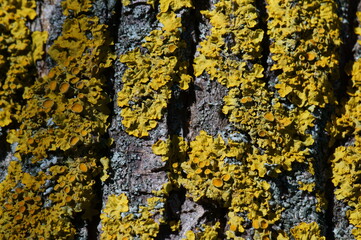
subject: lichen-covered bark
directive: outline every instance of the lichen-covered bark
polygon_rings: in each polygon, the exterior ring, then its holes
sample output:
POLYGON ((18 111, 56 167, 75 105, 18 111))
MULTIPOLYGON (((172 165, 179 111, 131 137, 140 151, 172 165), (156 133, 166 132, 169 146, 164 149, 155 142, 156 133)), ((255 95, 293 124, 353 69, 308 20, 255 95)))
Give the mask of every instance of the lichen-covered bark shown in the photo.
POLYGON ((0 239, 315 239, 361 239, 360 173, 360 87, 361 5, 360 1, 306 0, 157 0, 63 0, 50 1, 16 0, 0 2, 0 239))

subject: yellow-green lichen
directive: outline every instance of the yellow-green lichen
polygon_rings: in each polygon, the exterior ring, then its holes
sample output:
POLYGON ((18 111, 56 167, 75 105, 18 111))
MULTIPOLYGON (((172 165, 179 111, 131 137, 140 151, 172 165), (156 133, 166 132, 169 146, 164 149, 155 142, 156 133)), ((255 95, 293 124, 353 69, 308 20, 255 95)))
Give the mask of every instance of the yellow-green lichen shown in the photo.
POLYGON ((184 140, 184 138, 174 135, 165 141, 159 139, 152 147, 152 149, 154 154, 162 156, 162 161, 166 162, 170 184, 176 187, 181 186, 179 181, 181 177, 182 173, 182 169, 181 164, 186 161, 189 148, 188 142, 184 140))
MULTIPOLYGON (((258 226, 260 234, 270 234, 269 226, 275 223, 279 218, 280 209, 270 207, 268 201, 272 198, 269 191, 270 185, 265 181, 260 178, 257 171, 251 169, 251 164, 246 161, 248 148, 246 144, 233 141, 229 139, 225 140, 219 136, 215 138, 209 135, 205 131, 201 131, 199 135, 192 141, 188 144, 179 137, 174 137, 169 140, 156 142, 153 147, 153 150, 156 154, 161 155, 163 160, 167 162, 169 169, 169 175, 170 181, 176 187, 182 186, 186 188, 188 196, 197 202, 208 199, 217 202, 228 209, 229 224, 229 229, 226 233, 228 238, 237 238, 239 234, 246 230, 244 215, 258 226)), ((190 238, 196 233, 189 233, 187 237, 190 238)))
POLYGON ((339 29, 340 22, 336 13, 336 3, 328 0, 315 1, 311 0, 303 1, 295 3, 289 0, 283 1, 271 0, 267 0, 267 9, 269 14, 268 25, 268 32, 271 41, 270 50, 274 63, 271 70, 278 70, 282 72, 278 76, 278 82, 275 86, 280 96, 285 97, 292 103, 298 106, 312 106, 325 107, 325 104, 331 104, 335 101, 332 92, 332 82, 337 76, 338 61, 337 58, 337 49, 341 43, 339 29))
MULTIPOLYGON (((329 104, 335 104, 335 99, 327 92, 332 91, 331 85, 337 74, 337 57, 335 53, 340 44, 338 28, 339 20, 335 14, 324 15, 323 12, 334 11, 335 5, 327 1, 314 3, 307 1, 296 3, 289 1, 280 2, 268 1, 267 11, 270 17, 267 22, 271 45, 271 55, 275 65, 271 70, 277 76, 275 85, 265 79, 261 48, 264 32, 259 25, 259 18, 256 7, 256 2, 251 0, 221 0, 215 4, 213 9, 200 12, 208 18, 212 27, 209 35, 200 44, 194 62, 195 77, 203 75, 217 81, 228 88, 228 92, 224 99, 223 112, 239 134, 245 133, 250 137, 244 142, 236 142, 218 137, 214 138, 203 131, 188 146, 178 137, 174 137, 170 140, 157 142, 153 147, 153 151, 167 161, 170 180, 176 186, 180 184, 186 188, 188 195, 196 201, 201 201, 205 199, 216 201, 228 209, 228 227, 227 238, 238 238, 246 229, 245 221, 251 221, 255 239, 270 239, 277 235, 279 239, 286 238, 285 233, 272 230, 272 226, 280 217, 281 208, 270 207, 268 202, 271 197, 269 191, 270 185, 263 178, 267 176, 275 176, 284 170, 290 171, 294 162, 304 163, 311 174, 315 174, 314 163, 310 150, 315 142, 310 130, 315 126, 316 118, 313 111, 329 104), (331 36, 321 30, 318 37, 314 28, 330 30, 331 36), (175 157, 172 151, 179 151, 181 156, 175 157), (282 16, 287 13, 292 23, 282 16), (294 24, 297 20, 304 21, 302 25, 294 24), (312 20, 313 9, 316 11, 316 18, 312 20), (292 48, 292 44, 302 47, 298 49, 292 48), (330 65, 325 65, 326 60, 331 61, 330 65), (326 41, 328 46, 319 46, 326 41), (247 200, 251 194, 253 199, 247 200), (304 40, 301 35, 307 36, 304 40)), ((317 195, 317 211, 321 211, 326 202, 314 183, 299 182, 301 190, 317 195)))
POLYGON ((7 138, 10 143, 17 143, 17 157, 31 153, 33 163, 47 157, 49 151, 55 151, 59 149, 65 151, 80 145, 89 145, 98 143, 101 135, 105 133, 109 111, 106 105, 110 100, 102 90, 106 80, 101 76, 102 70, 110 66, 112 58, 108 48, 110 41, 106 37, 106 26, 98 23, 98 18, 81 15, 75 18, 65 20, 63 28, 63 34, 56 40, 49 50, 49 54, 56 61, 57 66, 50 70, 48 75, 38 79, 33 85, 26 87, 23 97, 27 102, 18 117, 21 122, 20 128, 16 130, 11 130, 7 138))
POLYGON ((63 12, 65 16, 72 15, 80 15, 78 14, 89 12, 91 7, 92 7, 92 0, 79 0, 75 1, 71 0, 63 0, 61 4, 64 10, 63 12))
POLYGON ((194 231, 192 231, 190 230, 185 233, 186 238, 182 238, 185 240, 215 240, 219 239, 218 234, 219 236, 218 231, 220 228, 220 222, 216 222, 215 224, 211 225, 207 225, 203 224, 201 229, 194 231))
POLYGON ((159 231, 159 226, 163 219, 155 219, 155 218, 163 215, 164 209, 163 207, 164 203, 164 198, 158 197, 152 197, 147 199, 147 206, 139 206, 137 213, 129 212, 129 200, 125 194, 121 194, 119 195, 113 195, 109 196, 105 206, 102 211, 102 214, 100 215, 102 228, 101 238, 102 240, 123 239, 138 239, 147 240, 156 238, 159 231))
POLYGON ((46 172, 40 171, 36 174, 30 174, 22 171, 21 163, 16 161, 10 162, 7 175, 5 179, 0 185, 0 190, 2 193, 0 197, 0 239, 23 239, 27 238, 40 239, 72 239, 76 233, 76 228, 70 220, 77 214, 82 212, 83 216, 91 217, 94 214, 91 209, 89 203, 93 196, 93 186, 95 182, 93 178, 98 174, 98 170, 95 159, 83 158, 69 159, 66 165, 59 165, 53 166, 46 172))
POLYGON ((107 180, 109 177, 107 170, 109 169, 109 158, 105 157, 103 157, 100 159, 100 163, 102 164, 103 173, 101 178, 101 182, 102 180, 103 182, 107 180))
POLYGON ((156 16, 162 26, 162 29, 152 31, 146 38, 142 46, 145 52, 137 48, 120 57, 120 61, 126 64, 128 68, 125 72, 122 78, 123 85, 121 90, 118 94, 117 103, 121 108, 122 123, 125 127, 128 134, 138 137, 144 137, 149 135, 149 131, 155 128, 161 118, 171 96, 171 86, 177 83, 181 89, 187 89, 189 84, 192 79, 187 73, 187 63, 180 60, 180 50, 185 47, 184 42, 180 38, 182 27, 181 18, 177 16, 176 11, 181 8, 185 7, 189 7, 189 1, 181 1, 176 4, 172 1, 160 1, 159 5, 161 12, 156 16))
POLYGON ((1 27, 0 38, 0 127, 8 126, 13 120, 18 120, 17 117, 21 111, 21 106, 18 95, 20 95, 24 88, 32 84, 35 77, 35 62, 41 58, 43 54, 43 46, 47 37, 47 33, 37 31, 31 32, 27 25, 28 21, 34 20, 36 16, 36 1, 15 0, 17 1, 4 1, 0 3, 0 23, 1 27))
POLYGON ((205 16, 209 17, 212 26, 211 33, 204 41, 200 43, 199 54, 195 59, 194 67, 196 77, 207 72, 211 79, 215 79, 228 88, 228 93, 224 98, 224 105, 222 110, 232 124, 241 132, 246 132, 250 137, 249 145, 256 146, 250 150, 253 154, 248 155, 248 162, 252 164, 251 169, 258 171, 260 177, 266 176, 267 170, 264 164, 271 164, 275 165, 274 169, 268 173, 272 175, 279 174, 283 169, 291 171, 293 162, 311 162, 306 160, 309 155, 309 148, 314 142, 312 135, 305 133, 307 129, 314 126, 313 122, 315 119, 310 110, 297 108, 289 109, 281 102, 279 98, 275 98, 276 93, 268 86, 263 74, 264 69, 261 63, 261 45, 264 33, 259 24, 255 1, 250 0, 244 1, 224 1, 217 2, 213 11, 204 11, 205 16))
MULTIPOLYGON (((100 141, 108 126, 107 119, 109 112, 106 105, 110 100, 103 90, 105 82, 102 71, 111 65, 113 57, 109 50, 110 40, 106 33, 106 26, 99 23, 99 18, 78 14, 89 10, 84 8, 80 11, 76 11, 85 2, 79 1, 63 2, 64 12, 69 16, 64 22, 62 35, 55 40, 47 53, 55 60, 56 66, 51 69, 48 75, 27 82, 24 77, 31 75, 22 75, 25 70, 19 67, 20 79, 9 73, 15 81, 23 80, 21 101, 26 104, 18 108, 16 119, 19 123, 18 128, 9 130, 6 140, 14 146, 14 157, 9 166, 5 180, 0 183, 0 189, 2 193, 0 197, 0 239, 73 239, 77 233, 73 220, 78 216, 89 220, 95 213, 91 205, 93 199, 95 179, 101 172, 99 161, 102 155, 97 152, 97 148, 101 149, 100 141), (68 9, 68 4, 75 6, 68 9)), ((38 59, 42 52, 41 44, 44 40, 46 35, 35 31, 31 35, 34 42, 27 40, 32 51, 32 60, 27 56, 21 58, 24 64, 38 59)), ((33 0, 24 5, 15 3, 16 7, 9 7, 10 14, 19 13, 24 15, 18 25, 25 36, 30 36, 29 30, 23 27, 23 20, 34 19, 33 9, 28 9, 22 12, 22 7, 34 8, 33 0), (26 16, 31 13, 31 17, 26 16)))
MULTIPOLYGON (((336 188, 334 193, 337 200, 342 200, 353 209, 347 211, 347 216, 351 224, 356 227, 351 231, 357 240, 361 237, 361 207, 360 198, 361 184, 360 186, 361 173, 360 166, 361 162, 360 158, 361 152, 361 139, 360 135, 361 131, 361 80, 361 59, 359 58, 352 64, 352 68, 350 72, 351 76, 351 80, 349 85, 347 91, 349 97, 346 101, 342 103, 342 107, 338 108, 333 119, 329 124, 328 128, 332 137, 330 145, 339 139, 347 139, 347 144, 343 146, 338 146, 335 150, 330 160, 332 168, 332 182, 336 188)), ((361 15, 358 11, 357 16, 360 23, 361 21, 361 15)), ((356 33, 360 34, 359 28, 356 28, 356 33)))
POLYGON ((303 222, 298 225, 292 228, 291 229, 290 231, 295 240, 323 240, 327 239, 325 237, 321 235, 321 232, 317 223, 316 222, 308 223, 303 222))

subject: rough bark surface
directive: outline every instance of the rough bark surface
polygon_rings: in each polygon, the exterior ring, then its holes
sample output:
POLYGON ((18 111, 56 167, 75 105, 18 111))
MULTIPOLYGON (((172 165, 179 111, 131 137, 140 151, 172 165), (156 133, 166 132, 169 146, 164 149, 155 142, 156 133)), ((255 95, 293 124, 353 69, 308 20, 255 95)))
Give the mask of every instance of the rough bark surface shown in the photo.
POLYGON ((16 0, 0 2, 0 239, 280 239, 361 239, 361 139, 360 135, 361 109, 361 2, 348 0, 194 0, 55 0, 51 1, 16 0))

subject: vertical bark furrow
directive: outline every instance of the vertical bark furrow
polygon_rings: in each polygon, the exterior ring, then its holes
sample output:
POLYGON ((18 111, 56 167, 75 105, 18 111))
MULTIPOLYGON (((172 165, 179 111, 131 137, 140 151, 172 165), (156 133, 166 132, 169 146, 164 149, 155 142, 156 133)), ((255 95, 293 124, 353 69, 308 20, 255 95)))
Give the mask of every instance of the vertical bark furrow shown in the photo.
POLYGON ((20 0, 4 1, 0 6, 0 239, 215 239, 357 239, 361 237, 360 170, 361 142, 360 137, 361 1, 341 0, 62 0, 48 1, 20 0))
MULTIPOLYGON (((361 235, 360 224, 360 205, 358 200, 360 188, 358 184, 360 180, 359 161, 361 150, 359 146, 360 144, 358 123, 360 119, 360 115, 358 110, 360 103, 360 88, 359 84, 360 74, 360 57, 358 49, 360 48, 360 21, 361 17, 360 10, 360 2, 356 8, 355 2, 352 2, 348 13, 353 15, 348 16, 349 24, 348 28, 349 32, 346 36, 344 50, 348 49, 350 54, 352 47, 353 55, 345 57, 343 61, 355 59, 354 61, 348 62, 345 70, 350 76, 340 80, 347 86, 339 88, 341 100, 330 125, 329 130, 331 134, 331 146, 334 150, 329 160, 332 168, 332 182, 334 186, 334 231, 335 237, 350 238, 359 239, 361 235), (335 212, 341 212, 340 216, 335 212), (358 35, 355 38, 354 34, 358 35)), ((349 3, 343 2, 343 6, 349 3)))

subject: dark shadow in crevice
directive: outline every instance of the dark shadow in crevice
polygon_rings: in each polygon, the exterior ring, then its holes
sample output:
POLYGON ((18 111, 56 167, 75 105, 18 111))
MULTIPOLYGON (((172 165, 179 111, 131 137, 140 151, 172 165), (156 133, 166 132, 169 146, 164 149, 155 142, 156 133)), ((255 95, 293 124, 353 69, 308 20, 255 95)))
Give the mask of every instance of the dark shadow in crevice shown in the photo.
MULTIPOLYGON (((184 203, 186 199, 186 189, 182 187, 179 188, 171 191, 169 194, 165 203, 165 218, 168 223, 174 221, 172 222, 176 222, 180 221, 180 216, 181 208, 184 203)), ((172 234, 177 234, 177 232, 173 232, 171 229, 169 224, 161 224, 160 227, 159 232, 156 238, 157 240, 170 239, 172 238, 172 234)))
POLYGON ((335 227, 333 221, 332 223, 333 213, 334 187, 331 180, 332 168, 329 162, 329 158, 333 152, 332 150, 331 152, 328 146, 330 138, 325 130, 326 128, 327 121, 330 117, 332 109, 329 105, 324 109, 316 109, 313 113, 316 118, 314 123, 317 128, 313 130, 313 137, 315 140, 315 142, 310 149, 310 151, 314 159, 313 162, 315 182, 315 191, 325 196, 327 203, 327 209, 323 212, 321 212, 322 216, 319 221, 322 227, 323 233, 327 239, 333 240, 335 239, 333 231, 334 227, 335 227))
MULTIPOLYGON (((103 195, 104 197, 103 188, 104 182, 101 181, 101 172, 95 178, 95 183, 93 186, 93 191, 94 197, 91 202, 90 211, 94 212, 90 218, 86 220, 87 224, 88 239, 93 240, 99 239, 99 234, 98 227, 100 223, 100 214, 102 209, 103 201, 103 195)), ((107 106, 109 112, 106 114, 110 117, 107 120, 110 126, 116 114, 114 108, 114 104, 113 100, 115 95, 115 89, 114 85, 115 77, 115 67, 110 67, 112 68, 105 69, 103 73, 105 84, 103 87, 103 90, 107 95, 109 99, 107 106)), ((122 9, 121 1, 116 1, 116 2, 112 9, 106 9, 107 14, 107 19, 105 19, 105 23, 108 25, 107 36, 108 39, 112 39, 115 44, 118 38, 118 34, 120 21, 121 17, 122 9), (114 12, 111 16, 109 12, 114 12)), ((110 137, 109 130, 106 133, 102 135, 98 145, 97 144, 90 149, 88 148, 89 151, 96 149, 98 154, 100 153, 99 159, 102 157, 106 157, 110 159, 111 155, 111 147, 108 145, 110 137)), ((115 53, 114 44, 109 46, 111 52, 115 53)), ((105 1, 106 6, 108 7, 108 1, 105 1)), ((98 166, 102 163, 98 162, 98 166)))
POLYGON ((218 221, 220 224, 220 226, 218 230, 218 234, 217 239, 227 239, 226 235, 225 235, 227 223, 227 217, 228 211, 229 211, 227 207, 222 206, 223 203, 220 203, 216 201, 206 198, 202 198, 199 202, 199 204, 205 209, 205 213, 204 216, 206 225, 214 226, 218 221))
MULTIPOLYGON (((201 10, 205 10, 210 8, 209 0, 201 0, 197 1, 193 1, 194 8, 179 10, 182 17, 182 25, 184 30, 181 35, 181 41, 186 42, 186 47, 178 50, 177 55, 179 62, 187 62, 187 74, 195 79, 193 66, 195 53, 199 42, 200 30, 199 28, 202 21, 202 17, 201 10)), ((168 133, 171 137, 173 135, 186 137, 189 132, 189 124, 191 117, 191 113, 190 109, 195 101, 195 85, 190 82, 188 90, 182 90, 176 85, 171 86, 172 95, 167 107, 167 119, 168 133)), ((182 186, 172 190, 167 198, 165 206, 165 217, 168 223, 171 221, 180 221, 181 215, 181 208, 186 199, 186 189, 182 186)), ((178 232, 172 232, 169 224, 160 225, 160 229, 156 239, 171 239, 173 233, 177 236, 178 232)), ((174 161, 167 163, 166 168, 172 175, 172 163, 182 161, 182 160, 176 156, 182 153, 180 153, 178 138, 172 140, 173 150, 176 157, 171 157, 174 161)))
POLYGON ((92 211, 92 216, 88 221, 88 239, 91 240, 95 240, 99 239, 100 234, 98 230, 98 226, 99 226, 101 220, 100 217, 103 201, 102 202, 103 196, 102 183, 100 179, 100 176, 98 175, 95 181, 95 183, 93 187, 94 200, 92 201, 92 205, 90 210, 88 211, 92 211))
POLYGON ((357 10, 357 5, 356 1, 351 0, 347 1, 342 1, 338 0, 338 15, 344 20, 341 24, 341 36, 342 44, 339 50, 339 60, 340 58, 339 67, 339 81, 335 83, 335 96, 340 103, 343 99, 348 98, 347 92, 347 88, 350 84, 351 76, 346 72, 350 69, 350 65, 354 60, 354 47, 357 42, 357 35, 354 30, 358 25, 356 14, 357 10))
MULTIPOLYGON (((351 64, 354 60, 354 48, 357 42, 357 36, 354 31, 358 24, 356 15, 358 3, 352 0, 346 1, 337 0, 338 4, 338 8, 337 13, 343 21, 340 26, 341 28, 341 36, 342 44, 339 50, 339 80, 334 83, 334 93, 336 98, 339 103, 346 103, 349 98, 347 90, 350 86, 352 76, 347 73, 351 71, 351 64)), ((335 202, 336 200, 334 192, 336 189, 332 181, 332 164, 330 160, 335 151, 338 146, 343 146, 348 142, 350 137, 349 136, 343 139, 337 139, 324 155, 324 170, 323 172, 326 177, 325 187, 326 191, 324 191, 327 202, 327 207, 325 215, 325 224, 327 227, 325 235, 326 239, 334 240, 336 237, 333 230, 337 228, 338 215, 335 211, 335 202)), ((341 116, 345 111, 344 106, 340 106, 336 111, 335 108, 325 110, 329 113, 326 117, 328 120, 332 114, 336 114, 336 118, 341 116)))
MULTIPOLYGON (((181 35, 181 40, 185 42, 187 47, 179 49, 178 56, 180 62, 187 62, 188 75, 195 79, 193 66, 194 58, 199 41, 200 29, 199 31, 200 24, 203 20, 200 11, 207 9, 210 5, 208 0, 203 0, 199 1, 194 1, 194 8, 181 11, 182 17, 182 26, 185 28, 181 35)), ((172 86, 172 96, 168 106, 168 111, 167 122, 170 135, 181 135, 185 138, 188 134, 189 130, 189 124, 191 116, 190 108, 195 101, 195 87, 193 83, 189 83, 189 90, 182 90, 177 86, 172 86)))
POLYGON ((8 166, 8 162, 6 160, 7 157, 9 152, 11 151, 10 145, 6 140, 5 128, 0 128, 0 168, 0 182, 5 179, 5 177, 7 173, 8 166))

